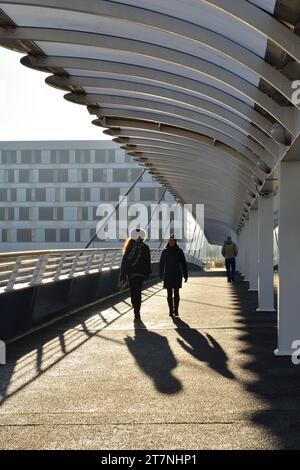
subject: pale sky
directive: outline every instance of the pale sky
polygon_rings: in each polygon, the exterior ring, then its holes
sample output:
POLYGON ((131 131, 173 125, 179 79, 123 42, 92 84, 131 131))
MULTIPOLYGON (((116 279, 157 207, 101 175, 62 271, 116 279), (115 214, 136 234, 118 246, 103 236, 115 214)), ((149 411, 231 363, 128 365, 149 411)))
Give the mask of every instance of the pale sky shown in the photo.
POLYGON ((102 129, 90 124, 96 117, 89 114, 86 107, 67 102, 63 97, 66 92, 55 89, 46 84, 45 80, 48 75, 44 73, 32 70, 20 64, 20 58, 24 55, 0 47, 0 141, 21 140, 85 140, 110 139, 102 133, 102 129))

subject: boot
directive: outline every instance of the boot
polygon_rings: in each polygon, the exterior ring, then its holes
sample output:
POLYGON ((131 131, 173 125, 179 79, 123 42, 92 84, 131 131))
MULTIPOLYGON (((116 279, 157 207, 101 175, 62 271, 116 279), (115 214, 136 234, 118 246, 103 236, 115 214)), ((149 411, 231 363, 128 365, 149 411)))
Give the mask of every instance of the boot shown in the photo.
POLYGON ((178 310, 179 306, 179 300, 175 301, 174 302, 174 316, 179 316, 178 310))
POLYGON ((174 306, 173 305, 173 299, 168 299, 169 312, 169 316, 172 317, 173 315, 174 306))

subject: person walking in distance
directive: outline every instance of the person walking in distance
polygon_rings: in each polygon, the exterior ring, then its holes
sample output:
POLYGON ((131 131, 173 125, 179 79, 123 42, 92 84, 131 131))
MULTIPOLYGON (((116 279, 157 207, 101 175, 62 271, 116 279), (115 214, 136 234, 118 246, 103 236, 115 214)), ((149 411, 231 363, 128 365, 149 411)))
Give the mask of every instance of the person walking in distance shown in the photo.
POLYGON ((178 310, 180 301, 179 290, 182 286, 182 278, 184 278, 186 283, 188 279, 187 265, 184 253, 179 247, 176 240, 172 234, 161 255, 160 262, 160 277, 164 283, 163 287, 167 290, 167 298, 169 309, 169 316, 179 316, 178 310))
POLYGON ((141 294, 143 283, 151 274, 151 259, 150 250, 147 244, 143 243, 146 238, 145 229, 137 228, 130 231, 129 237, 125 242, 123 250, 123 256, 121 266, 120 278, 121 282, 128 282, 130 291, 132 305, 134 310, 134 319, 138 321, 141 320, 140 312, 141 304, 141 294))
POLYGON ((224 242, 222 249, 222 254, 225 259, 225 265, 227 273, 227 278, 228 282, 234 282, 235 278, 236 261, 236 257, 238 254, 238 250, 237 246, 232 240, 230 236, 228 236, 226 240, 224 242))

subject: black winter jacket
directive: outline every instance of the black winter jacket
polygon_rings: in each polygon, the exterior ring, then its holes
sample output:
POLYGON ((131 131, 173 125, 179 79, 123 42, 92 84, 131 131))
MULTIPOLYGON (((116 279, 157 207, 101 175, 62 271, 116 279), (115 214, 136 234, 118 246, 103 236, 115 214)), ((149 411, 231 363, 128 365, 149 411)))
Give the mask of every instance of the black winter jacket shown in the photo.
POLYGON ((164 280, 164 288, 169 289, 182 287, 182 276, 186 279, 188 278, 187 265, 184 253, 178 246, 177 244, 172 247, 168 247, 164 249, 161 255, 160 264, 160 278, 164 280))
POLYGON ((151 258, 149 246, 142 242, 136 242, 132 247, 123 257, 121 265, 120 280, 123 281, 139 276, 144 278, 148 278, 151 273, 151 258))

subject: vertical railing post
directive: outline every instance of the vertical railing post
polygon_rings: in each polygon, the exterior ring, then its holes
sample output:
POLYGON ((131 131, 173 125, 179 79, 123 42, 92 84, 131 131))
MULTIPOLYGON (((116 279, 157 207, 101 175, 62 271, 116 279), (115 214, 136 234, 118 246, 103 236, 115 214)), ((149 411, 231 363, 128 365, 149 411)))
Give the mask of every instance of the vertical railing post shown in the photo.
POLYGON ((48 262, 49 255, 41 255, 38 259, 35 270, 33 272, 32 277, 29 284, 32 285, 38 285, 42 283, 44 272, 48 262))
POLYGON ((76 270, 77 264, 79 260, 81 253, 81 252, 77 254, 76 255, 73 260, 72 266, 69 273, 68 272, 68 277, 71 278, 73 277, 76 270))
POLYGON ((100 260, 99 267, 98 266, 98 271, 101 271, 105 262, 106 257, 107 253, 108 252, 104 252, 100 260))
POLYGON ((60 277, 65 261, 66 255, 67 254, 63 253, 60 258, 53 280, 56 281, 58 281, 60 277))
POLYGON ((92 253, 88 258, 87 263, 85 270, 85 274, 88 274, 94 259, 94 255, 96 254, 92 253))
POLYGON ((20 257, 18 257, 15 262, 14 266, 11 272, 7 285, 5 289, 6 292, 13 290, 16 280, 19 270, 22 264, 22 258, 20 257))

